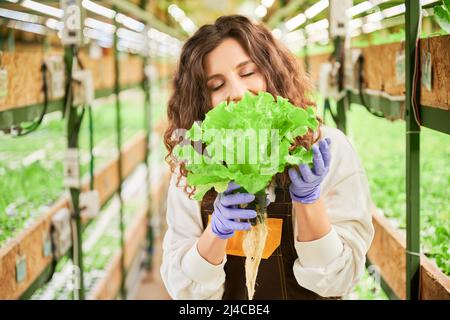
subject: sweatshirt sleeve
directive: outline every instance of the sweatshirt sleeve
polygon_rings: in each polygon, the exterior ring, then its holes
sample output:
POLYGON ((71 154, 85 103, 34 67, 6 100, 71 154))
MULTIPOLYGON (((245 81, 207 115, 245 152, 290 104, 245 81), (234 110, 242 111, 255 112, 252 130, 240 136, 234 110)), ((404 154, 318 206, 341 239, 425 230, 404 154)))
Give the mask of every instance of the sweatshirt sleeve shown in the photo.
MULTIPOLYGON (((163 281, 170 295, 174 299, 221 299, 224 291, 225 274, 224 269, 224 265, 226 261, 226 255, 221 265, 213 265, 201 257, 197 249, 197 242, 203 231, 199 205, 197 201, 189 199, 187 194, 183 192, 182 187, 176 187, 176 178, 173 174, 168 188, 167 205, 167 212, 166 216, 168 228, 163 241, 163 253, 162 262, 160 270, 163 281)), ((182 179, 179 186, 183 186, 183 181, 182 179)))
POLYGON ((298 258, 294 263, 293 270, 298 284, 324 297, 341 296, 348 294, 360 279, 364 271, 365 265, 365 256, 371 244, 374 234, 371 211, 372 207, 372 202, 367 178, 356 152, 345 135, 336 129, 328 128, 327 132, 332 131, 332 143, 331 147, 332 157, 329 173, 322 185, 322 197, 332 227, 330 232, 322 238, 308 242, 297 242, 297 227, 294 240, 298 258))

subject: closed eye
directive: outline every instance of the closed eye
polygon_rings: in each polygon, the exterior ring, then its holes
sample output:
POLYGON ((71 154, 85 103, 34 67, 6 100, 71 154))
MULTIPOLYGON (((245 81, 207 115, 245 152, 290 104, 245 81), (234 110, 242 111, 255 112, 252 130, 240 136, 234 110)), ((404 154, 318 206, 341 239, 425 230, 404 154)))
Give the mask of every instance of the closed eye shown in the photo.
MULTIPOLYGON (((243 77, 248 77, 254 74, 254 72, 250 72, 248 73, 241 76, 243 77)), ((216 91, 220 89, 223 85, 223 82, 222 84, 212 89, 214 91, 216 91)))

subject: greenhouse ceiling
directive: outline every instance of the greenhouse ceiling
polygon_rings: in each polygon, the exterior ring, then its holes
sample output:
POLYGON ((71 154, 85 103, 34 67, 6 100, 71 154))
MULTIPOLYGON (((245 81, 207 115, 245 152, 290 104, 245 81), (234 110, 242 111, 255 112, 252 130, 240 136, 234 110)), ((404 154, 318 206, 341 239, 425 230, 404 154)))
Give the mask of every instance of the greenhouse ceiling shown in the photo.
MULTIPOLYGON (((309 22, 318 21, 327 17, 329 10, 325 10, 328 5, 329 0, 230 0, 226 1, 206 0, 159 0, 155 1, 147 0, 109 0, 95 1, 83 0, 84 3, 94 3, 110 9, 115 5, 123 11, 127 11, 126 8, 145 8, 147 12, 147 18, 150 20, 154 18, 171 27, 178 29, 182 31, 178 22, 168 14, 170 5, 174 5, 181 9, 187 17, 191 19, 193 23, 197 27, 207 23, 212 23, 218 16, 237 13, 252 16, 263 21, 273 28, 279 23, 290 19, 301 13, 305 13, 313 7, 320 10, 310 18, 307 14, 309 22)), ((356 0, 352 2, 354 6, 359 5, 364 11, 354 16, 357 17, 378 9, 383 10, 387 8, 403 4, 403 0, 356 0)), ((35 12, 32 6, 26 4, 35 2, 54 7, 59 7, 59 0, 30 1, 28 0, 7 0, 2 2, 2 7, 15 10, 35 12)), ((142 16, 136 14, 135 18, 142 20, 142 16)))
MULTIPOLYGON (((184 41, 202 25, 212 23, 221 15, 242 14, 266 24, 272 31, 274 36, 295 47, 313 43, 328 44, 330 37, 326 31, 329 26, 329 0, 230 0, 226 1, 206 0, 156 0, 105 0, 99 1, 79 0, 86 11, 86 27, 97 34, 101 31, 103 35, 93 39, 111 43, 116 24, 125 29, 122 33, 133 34, 133 38, 139 38, 147 26, 156 30, 149 31, 149 37, 161 38, 161 41, 173 42, 174 38, 184 41)), ((59 0, 34 1, 30 0, 8 0, 3 2, 0 11, 0 25, 8 23, 8 27, 44 35, 52 32, 56 34, 61 25, 58 21, 62 13, 59 0)), ((346 12, 351 17, 349 33, 352 37, 404 24, 405 3, 400 0, 355 0, 346 12)), ((422 6, 428 7, 440 1, 421 0, 422 6)), ((429 14, 424 9, 424 15, 429 14)))

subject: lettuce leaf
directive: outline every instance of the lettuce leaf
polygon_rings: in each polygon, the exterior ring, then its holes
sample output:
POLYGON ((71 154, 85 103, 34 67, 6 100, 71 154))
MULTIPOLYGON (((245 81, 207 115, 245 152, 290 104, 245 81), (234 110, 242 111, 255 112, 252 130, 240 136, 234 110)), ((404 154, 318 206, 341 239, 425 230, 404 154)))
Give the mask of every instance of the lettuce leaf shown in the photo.
POLYGON ((443 0, 443 5, 439 6, 436 6, 433 8, 435 20, 439 25, 446 33, 450 33, 450 0, 443 0))
POLYGON ((286 166, 312 162, 312 151, 299 146, 293 150, 289 150, 295 139, 306 134, 309 129, 316 131, 319 125, 313 107, 305 109, 293 105, 287 99, 280 96, 275 99, 269 92, 260 92, 256 96, 247 91, 239 102, 220 103, 207 113, 203 122, 195 122, 191 128, 187 131, 185 144, 175 146, 173 154, 180 160, 185 162, 188 170, 187 182, 192 187, 196 187, 194 199, 201 200, 206 192, 212 188, 219 192, 226 190, 229 182, 234 181, 241 186, 248 192, 254 194, 265 189, 275 174, 283 172, 286 166), (202 144, 206 144, 206 148, 202 149, 202 144), (191 145, 193 140, 195 148, 191 145))

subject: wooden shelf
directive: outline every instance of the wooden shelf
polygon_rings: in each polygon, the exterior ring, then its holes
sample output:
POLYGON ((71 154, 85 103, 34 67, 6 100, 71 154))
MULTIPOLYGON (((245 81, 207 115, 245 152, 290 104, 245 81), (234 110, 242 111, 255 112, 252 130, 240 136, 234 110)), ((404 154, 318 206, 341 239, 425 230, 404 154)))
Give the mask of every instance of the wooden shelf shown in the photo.
MULTIPOLYGON (((28 228, 24 230, 7 244, 6 246, 0 249, 0 299, 18 299, 27 289, 41 274, 49 265, 52 261, 52 255, 45 257, 43 252, 45 237, 50 233, 51 220, 54 214, 64 207, 69 208, 69 199, 66 197, 62 197, 41 217, 28 228), (17 283, 15 274, 16 258, 26 255, 26 279, 20 283, 17 283)), ((118 172, 118 159, 117 157, 96 171, 94 179, 94 187, 99 192, 101 204, 105 203, 113 194, 117 189, 119 185, 118 172)), ((125 144, 122 149, 123 177, 127 177, 139 163, 144 161, 147 140, 144 133, 140 132, 125 144)), ((83 180, 82 190, 88 190, 89 186, 89 178, 83 180)))
MULTIPOLYGON (((398 298, 402 299, 406 299, 406 240, 399 230, 394 229, 386 218, 373 209, 373 222, 375 230, 375 236, 368 253, 368 257, 371 263, 379 267, 381 271, 381 276, 398 298)), ((421 254, 420 277, 420 299, 437 299, 450 300, 450 279, 441 271, 425 256, 421 254)))
MULTIPOLYGON (((8 73, 8 94, 6 98, 0 100, 0 130, 5 129, 25 121, 30 121, 40 116, 43 109, 44 95, 42 90, 43 86, 41 67, 46 57, 56 55, 63 57, 62 49, 55 49, 44 54, 41 47, 33 45, 25 47, 22 52, 4 53, 2 62, 8 73)), ((114 58, 112 50, 107 50, 104 56, 98 59, 92 59, 86 52, 81 51, 79 56, 84 68, 92 71, 95 93, 95 99, 113 94, 115 74, 114 67, 114 58)), ((135 55, 125 55, 119 59, 121 90, 141 86, 144 75, 144 66, 142 57, 135 55)), ((158 60, 152 62, 160 78, 166 78, 171 77, 174 65, 158 60)), ((46 113, 63 110, 63 98, 49 101, 46 113)))
MULTIPOLYGON (((405 85, 397 81, 396 68, 396 58, 399 53, 404 51, 404 42, 365 47, 360 49, 354 48, 351 50, 361 50, 364 58, 364 69, 365 81, 363 88, 383 93, 387 96, 393 96, 395 97, 404 96, 405 90, 405 85)), ((432 90, 428 91, 422 84, 420 101, 421 105, 431 108, 435 108, 445 110, 450 110, 450 97, 447 92, 450 92, 450 51, 446 49, 450 47, 450 35, 443 35, 424 39, 420 39, 420 49, 421 55, 430 51, 432 62, 432 71, 433 83, 432 90)), ((322 54, 309 57, 309 72, 313 81, 317 84, 319 76, 320 65, 330 60, 330 54, 322 54)))
MULTIPOLYGON (((420 102, 421 104, 429 107, 450 110, 450 98, 448 94, 450 90, 450 53, 448 49, 450 46, 450 35, 438 36, 424 39, 420 39, 420 56, 430 51, 432 62, 433 85, 431 91, 428 91, 422 84, 420 102)), ((365 63, 364 70, 366 77, 366 87, 370 89, 382 91, 394 96, 399 95, 404 95, 405 89, 404 84, 398 84, 396 77, 396 58, 399 52, 404 52, 404 42, 367 47, 362 49, 365 63)))
POLYGON ((121 257, 124 253, 124 262, 126 271, 131 266, 133 259, 145 243, 148 225, 147 220, 148 204, 145 204, 145 206, 141 208, 131 224, 127 229, 125 235, 125 240, 124 249, 119 249, 114 256, 106 269, 106 275, 99 282, 91 292, 87 299, 94 300, 111 300, 116 297, 120 287, 122 277, 121 266, 121 257))
MULTIPOLYGON (((41 70, 42 65, 46 57, 52 55, 57 55, 63 57, 63 52, 59 51, 55 51, 45 55, 40 48, 32 46, 25 52, 7 52, 3 54, 3 67, 7 69, 8 73, 8 94, 6 99, 0 100, 0 112, 32 105, 38 105, 43 103, 44 97, 42 89, 43 85, 43 80, 41 70)), ((83 64, 85 69, 91 70, 93 77, 95 90, 113 88, 115 75, 114 68, 114 58, 112 52, 105 55, 98 59, 92 59, 84 52, 80 52, 80 59, 83 64)), ((132 84, 141 83, 143 76, 143 62, 141 57, 128 55, 124 59, 120 59, 120 69, 128 72, 120 72, 120 84, 126 86, 132 84)))
MULTIPOLYGON (((132 225, 131 224, 126 232, 125 241, 125 265, 127 271, 132 264, 140 249, 145 241, 147 222, 147 217, 143 214, 149 210, 155 213, 162 209, 170 178, 170 172, 168 169, 166 172, 161 174, 158 185, 153 184, 150 191, 151 199, 151 204, 148 204, 140 211, 132 225)), ((121 275, 120 260, 122 252, 120 250, 112 259, 106 270, 106 274, 104 278, 98 282, 98 283, 88 296, 88 299, 95 299, 106 300, 116 298, 120 288, 122 273, 121 275)))

